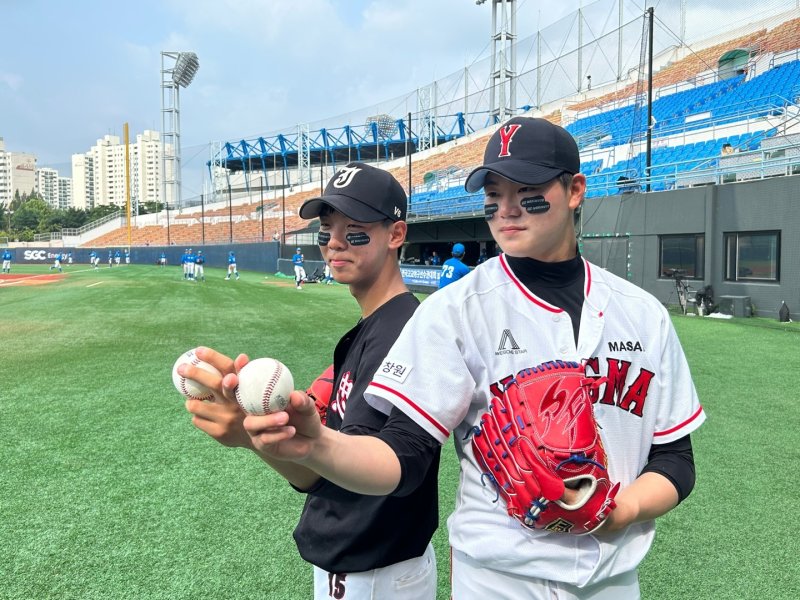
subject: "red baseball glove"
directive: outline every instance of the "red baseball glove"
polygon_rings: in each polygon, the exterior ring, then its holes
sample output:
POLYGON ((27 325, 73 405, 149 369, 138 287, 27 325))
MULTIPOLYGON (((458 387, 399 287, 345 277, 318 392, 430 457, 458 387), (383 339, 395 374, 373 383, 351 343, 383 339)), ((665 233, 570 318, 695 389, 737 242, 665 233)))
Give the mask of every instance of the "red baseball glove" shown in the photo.
POLYGON ((322 423, 325 426, 329 403, 332 395, 334 382, 334 367, 332 363, 328 368, 314 380, 306 392, 314 401, 322 423))
POLYGON ((586 377, 583 367, 575 362, 551 361, 519 372, 507 385, 503 396, 492 398, 488 412, 481 417, 480 426, 475 427, 472 442, 474 455, 485 471, 482 480, 492 482, 506 502, 508 513, 529 528, 563 533, 586 534, 598 530, 616 506, 614 499, 620 486, 609 481, 606 455, 594 416, 589 390, 601 384, 605 380, 586 377))

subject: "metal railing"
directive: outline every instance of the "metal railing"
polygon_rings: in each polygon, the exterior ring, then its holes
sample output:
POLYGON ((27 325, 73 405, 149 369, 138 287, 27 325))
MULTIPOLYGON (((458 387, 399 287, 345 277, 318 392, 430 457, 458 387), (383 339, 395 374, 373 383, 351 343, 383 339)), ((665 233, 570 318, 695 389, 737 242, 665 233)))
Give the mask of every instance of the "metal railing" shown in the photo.
POLYGON ((120 210, 114 213, 113 213, 77 228, 63 228, 59 235, 60 236, 79 236, 89 231, 110 222, 123 216, 123 211, 120 210))

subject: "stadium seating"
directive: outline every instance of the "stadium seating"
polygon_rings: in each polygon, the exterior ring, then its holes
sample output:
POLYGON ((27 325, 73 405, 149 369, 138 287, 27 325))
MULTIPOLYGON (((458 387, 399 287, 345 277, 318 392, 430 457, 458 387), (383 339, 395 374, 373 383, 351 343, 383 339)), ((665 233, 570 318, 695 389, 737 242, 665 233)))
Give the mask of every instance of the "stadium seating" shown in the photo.
MULTIPOLYGON (((797 112, 800 91, 800 19, 792 19, 768 31, 763 29, 695 52, 660 69, 652 79, 657 92, 652 108, 654 118, 650 186, 653 191, 720 181, 722 148, 727 144, 744 160, 752 164, 762 161, 761 143, 776 135, 775 123, 787 116, 787 111, 797 112), (719 57, 731 49, 749 48, 754 56, 774 53, 781 58, 771 65, 761 62, 757 76, 747 73, 716 81, 714 75, 719 57)), ((580 170, 587 175, 587 198, 645 190, 645 156, 642 137, 646 123, 646 106, 633 100, 642 89, 634 83, 603 95, 569 103, 569 116, 557 108, 543 117, 565 126, 577 140, 584 159, 580 170)), ((482 214, 483 195, 464 192, 463 184, 466 174, 482 161, 487 133, 460 138, 442 145, 423 156, 415 156, 410 181, 412 188, 409 205, 409 219, 442 219, 482 214)), ((255 202, 248 201, 206 211, 202 226, 197 212, 172 215, 169 237, 174 245, 218 243, 258 241, 284 229, 279 205, 265 198, 263 226, 259 199, 255 202)), ((319 189, 286 194, 285 232, 304 229, 308 224, 296 215, 303 200, 317 194, 319 189)), ((167 228, 162 225, 148 225, 133 229, 133 245, 166 244, 167 228)), ((128 231, 123 228, 86 243, 93 246, 127 246, 128 231)), ((403 184, 410 180, 407 165, 389 170, 403 184)))

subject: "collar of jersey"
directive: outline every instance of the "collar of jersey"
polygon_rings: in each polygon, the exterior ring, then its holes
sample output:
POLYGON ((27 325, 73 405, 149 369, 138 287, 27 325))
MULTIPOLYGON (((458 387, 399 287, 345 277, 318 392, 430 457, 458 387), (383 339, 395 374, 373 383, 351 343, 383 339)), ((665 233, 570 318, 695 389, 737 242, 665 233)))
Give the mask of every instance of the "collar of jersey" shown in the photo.
MULTIPOLYGON (((499 259, 503 269, 512 282, 526 298, 538 306, 550 312, 557 313, 564 313, 563 309, 550 304, 535 295, 519 280, 510 267, 504 253, 499 255, 499 259)), ((588 262, 582 257, 581 257, 585 270, 585 296, 588 300, 591 287, 591 270, 588 262)))

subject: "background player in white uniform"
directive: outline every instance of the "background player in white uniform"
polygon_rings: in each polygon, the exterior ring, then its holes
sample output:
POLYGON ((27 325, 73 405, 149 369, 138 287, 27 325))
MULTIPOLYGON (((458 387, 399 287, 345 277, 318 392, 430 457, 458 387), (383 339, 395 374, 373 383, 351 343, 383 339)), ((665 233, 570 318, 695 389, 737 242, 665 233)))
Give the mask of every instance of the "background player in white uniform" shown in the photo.
MULTIPOLYGON (((319 245, 338 282, 348 285, 362 312, 358 323, 342 337, 334 352, 334 395, 328 408, 326 427, 321 428, 314 404, 303 392, 293 392, 291 413, 305 423, 313 433, 335 445, 336 449, 322 447, 316 458, 306 461, 303 438, 271 446, 269 441, 274 423, 285 424, 288 413, 243 418, 230 394, 237 377, 228 374, 222 381, 191 369, 180 371, 188 377, 197 376, 224 396, 216 404, 188 401, 187 408, 195 414, 194 424, 225 444, 252 448, 308 498, 294 537, 302 557, 314 565, 315 597, 360 600, 433 600, 436 596, 436 565, 430 540, 438 522, 436 486, 439 444, 399 411, 389 417, 369 406, 362 395, 383 356, 419 303, 403 283, 396 257, 408 231, 404 221, 407 201, 402 186, 387 172, 356 161, 342 168, 332 178, 321 197, 308 200, 299 210, 302 218, 320 217, 319 245), (370 456, 373 445, 384 446, 394 456, 417 455, 411 463, 403 460, 408 476, 390 488, 377 488, 371 480, 357 481, 346 489, 338 484, 352 456, 370 456), (417 440, 405 436, 404 427, 420 431, 425 450, 414 450, 417 440), (253 435, 242 438, 242 424, 253 435)), ((204 348, 198 350, 198 356, 220 368, 223 373, 234 373, 234 362, 204 348)), ((243 366, 246 356, 235 360, 236 370, 243 366)))
POLYGON ((460 279, 469 273, 470 269, 461 260, 465 253, 465 249, 464 245, 460 243, 455 243, 451 252, 451 257, 443 264, 439 280, 439 289, 440 289, 460 279))
POLYGON ((488 141, 483 165, 467 178, 467 191, 485 190, 485 210, 491 233, 504 253, 480 265, 466 280, 430 296, 411 319, 367 390, 367 398, 376 408, 402 410, 442 444, 452 433, 462 468, 456 507, 448 522, 452 554, 453 598, 629 599, 639 597, 637 567, 654 541, 654 521, 688 495, 694 484, 694 467, 689 434, 705 421, 683 353, 666 310, 654 297, 632 284, 588 263, 577 254, 574 220, 586 189, 577 146, 567 131, 544 120, 517 117, 504 124, 488 141), (518 371, 551 360, 583 362, 588 376, 608 378, 596 393, 595 412, 608 456, 610 480, 621 483, 616 508, 597 534, 581 536, 527 529, 511 517, 471 452, 471 432, 490 401, 518 371))
POLYGON ((10 273, 11 266, 11 262, 13 258, 13 254, 7 249, 3 251, 2 260, 3 260, 2 271, 4 273, 10 273))
POLYGON ((292 260, 294 267, 296 285, 297 289, 302 289, 302 284, 306 277, 306 273, 304 269, 304 256, 301 251, 301 248, 297 247, 295 255, 294 253, 292 260))
POLYGON ((325 263, 323 271, 323 278, 322 282, 328 285, 332 284, 334 280, 331 271, 329 264, 325 263))

